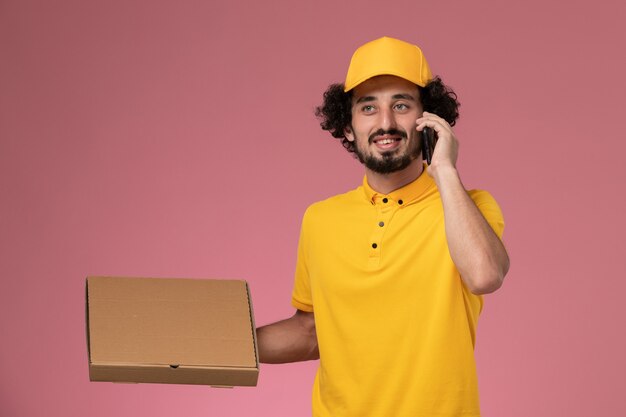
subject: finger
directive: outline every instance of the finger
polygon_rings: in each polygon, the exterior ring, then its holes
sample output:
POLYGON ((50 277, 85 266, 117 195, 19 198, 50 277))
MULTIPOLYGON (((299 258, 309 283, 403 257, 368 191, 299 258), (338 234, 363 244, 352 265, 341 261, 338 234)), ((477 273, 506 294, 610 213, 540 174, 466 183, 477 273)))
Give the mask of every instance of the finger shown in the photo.
POLYGON ((447 124, 442 123, 437 120, 421 119, 423 120, 418 119, 418 123, 416 127, 416 131, 422 131, 425 127, 429 127, 434 129, 438 133, 442 133, 446 132, 452 134, 452 128, 447 124))
POLYGON ((426 112, 423 112, 423 113, 422 117, 418 118, 415 122, 420 123, 423 121, 430 120, 436 121, 442 124, 442 125, 450 127, 449 123, 446 120, 435 114, 426 112))

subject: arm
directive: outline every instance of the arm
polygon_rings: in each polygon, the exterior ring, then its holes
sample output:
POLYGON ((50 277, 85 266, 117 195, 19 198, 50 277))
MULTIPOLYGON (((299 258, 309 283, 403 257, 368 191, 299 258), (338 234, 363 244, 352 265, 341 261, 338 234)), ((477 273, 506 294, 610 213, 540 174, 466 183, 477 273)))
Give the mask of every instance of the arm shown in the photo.
POLYGON ((296 313, 292 317, 257 329, 257 334, 260 362, 267 363, 284 363, 319 359, 319 355, 315 325, 314 314, 296 309, 296 313))
POLYGON ((472 293, 477 294, 491 293, 500 288, 509 267, 509 259, 503 244, 481 213, 467 193, 461 182, 456 169, 440 169, 437 174, 437 182, 443 203, 444 211, 446 236, 451 256, 465 283, 472 293))
POLYGON ((418 130, 422 130, 425 125, 431 127, 437 132, 438 140, 428 172, 436 182, 442 199, 444 211, 446 236, 451 256, 463 280, 473 294, 482 294, 494 292, 500 287, 509 268, 509 258, 503 243, 490 226, 467 193, 460 179, 456 166, 458 151, 458 142, 450 126, 446 121, 431 113, 424 112, 423 118, 418 119, 418 130))

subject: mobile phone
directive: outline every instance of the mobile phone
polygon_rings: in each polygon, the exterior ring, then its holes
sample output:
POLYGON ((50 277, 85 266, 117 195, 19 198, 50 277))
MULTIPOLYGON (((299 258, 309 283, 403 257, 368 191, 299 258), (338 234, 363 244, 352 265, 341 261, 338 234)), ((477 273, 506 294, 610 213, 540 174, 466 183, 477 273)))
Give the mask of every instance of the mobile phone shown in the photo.
POLYGON ((432 160, 432 157, 436 143, 436 137, 435 132, 431 129, 433 128, 425 127, 422 131, 422 156, 429 166, 432 160))

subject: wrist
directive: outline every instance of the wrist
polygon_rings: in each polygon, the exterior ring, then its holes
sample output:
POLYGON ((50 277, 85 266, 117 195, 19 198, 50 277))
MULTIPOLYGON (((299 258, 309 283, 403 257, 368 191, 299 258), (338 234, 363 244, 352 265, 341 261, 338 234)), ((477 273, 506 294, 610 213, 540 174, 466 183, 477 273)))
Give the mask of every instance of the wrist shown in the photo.
POLYGON ((440 187, 451 181, 460 182, 460 177, 456 167, 450 164, 433 164, 428 167, 428 172, 435 181, 438 187, 440 187))

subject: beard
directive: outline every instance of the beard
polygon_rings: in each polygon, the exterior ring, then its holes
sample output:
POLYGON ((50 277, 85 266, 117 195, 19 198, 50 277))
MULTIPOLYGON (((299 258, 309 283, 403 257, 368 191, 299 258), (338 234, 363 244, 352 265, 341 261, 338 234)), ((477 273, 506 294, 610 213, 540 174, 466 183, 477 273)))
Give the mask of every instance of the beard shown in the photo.
MULTIPOLYGON (((403 170, 409 166, 411 162, 418 158, 421 152, 421 146, 420 142, 416 137, 412 137, 409 143, 409 147, 404 151, 393 150, 388 152, 384 152, 379 158, 371 154, 367 154, 363 149, 360 149, 359 141, 355 139, 355 154, 361 163, 367 168, 374 172, 381 174, 387 174, 403 170)), ((396 129, 392 129, 388 131, 380 130, 372 134, 368 139, 368 143, 371 144, 376 136, 381 136, 386 134, 391 135, 400 135, 405 141, 408 135, 404 132, 396 129)))

